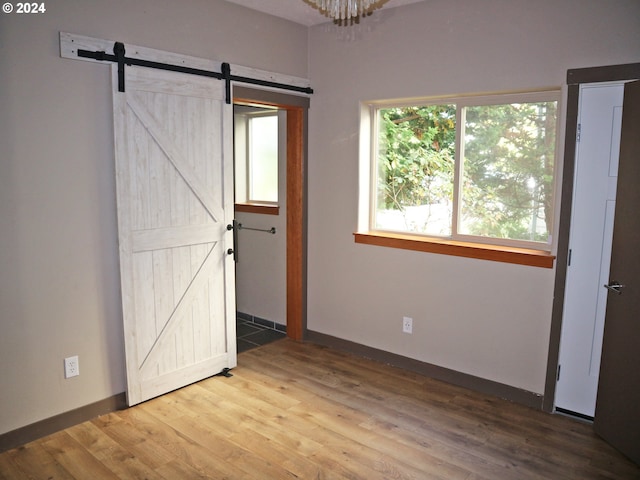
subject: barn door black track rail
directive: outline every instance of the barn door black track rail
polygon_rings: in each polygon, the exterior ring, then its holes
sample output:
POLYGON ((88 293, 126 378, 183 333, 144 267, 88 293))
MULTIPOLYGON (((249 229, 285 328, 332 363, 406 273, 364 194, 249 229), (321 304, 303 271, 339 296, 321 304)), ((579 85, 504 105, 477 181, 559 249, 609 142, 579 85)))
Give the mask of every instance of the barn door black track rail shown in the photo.
POLYGON ((125 56, 126 51, 123 43, 119 42, 115 42, 113 49, 113 54, 109 54, 104 51, 91 51, 80 49, 77 50, 78 57, 94 59, 100 61, 110 61, 118 64, 118 88, 119 92, 125 92, 125 65, 133 66, 132 65, 158 69, 214 78, 225 81, 226 85, 226 103, 231 104, 231 81, 257 85, 310 94, 314 93, 312 88, 307 87, 303 87, 264 80, 241 76, 231 75, 231 66, 227 63, 221 63, 221 72, 210 71, 206 70, 128 57, 125 56))

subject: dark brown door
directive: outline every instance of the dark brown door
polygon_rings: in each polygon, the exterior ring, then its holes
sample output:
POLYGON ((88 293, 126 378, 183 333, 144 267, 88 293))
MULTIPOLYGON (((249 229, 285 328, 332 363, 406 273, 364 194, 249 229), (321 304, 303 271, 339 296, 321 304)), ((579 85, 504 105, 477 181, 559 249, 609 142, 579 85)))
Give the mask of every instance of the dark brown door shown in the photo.
POLYGON ((625 85, 617 195, 608 299, 594 427, 599 435, 634 461, 640 464, 640 80, 625 85))

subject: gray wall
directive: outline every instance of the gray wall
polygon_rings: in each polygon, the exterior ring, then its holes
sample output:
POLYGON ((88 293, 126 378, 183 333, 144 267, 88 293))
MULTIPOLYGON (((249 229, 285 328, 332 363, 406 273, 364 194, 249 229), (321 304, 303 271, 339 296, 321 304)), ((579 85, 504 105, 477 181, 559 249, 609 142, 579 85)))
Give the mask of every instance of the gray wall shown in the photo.
POLYGON ((110 78, 108 66, 59 58, 59 30, 238 64, 306 78, 307 74, 307 28, 218 0, 171 1, 167 0, 59 0, 46 3, 47 13, 36 15, 0 14, 0 412, 0 434, 119 393, 125 389, 116 220, 110 78), (81 376, 66 381, 63 376, 63 357, 78 354, 81 376))
POLYGON ((46 15, 0 15, 0 412, 0 434, 125 391, 116 226, 109 72, 108 67, 58 58, 58 31, 116 40, 308 78, 315 90, 310 109, 309 182, 309 325, 310 329, 540 393, 543 389, 555 271, 551 270, 353 244, 357 220, 358 104, 360 100, 561 86, 568 68, 640 61, 640 3, 636 0, 432 0, 379 13, 363 21, 360 29, 337 30, 330 23, 309 29, 217 0, 60 0, 48 3, 46 15), (79 354, 81 377, 63 380, 62 358, 79 354), (403 314, 414 317, 414 335, 402 335, 400 325, 403 314))
POLYGON ((310 29, 309 50, 309 75, 316 93, 312 96, 310 114, 308 327, 312 330, 537 393, 544 391, 555 270, 355 244, 352 234, 357 227, 359 101, 480 92, 495 92, 563 86, 569 68, 636 62, 640 61, 640 2, 634 0, 431 0, 374 14, 349 31, 325 24, 310 29), (414 317, 413 335, 402 334, 402 316, 414 317))

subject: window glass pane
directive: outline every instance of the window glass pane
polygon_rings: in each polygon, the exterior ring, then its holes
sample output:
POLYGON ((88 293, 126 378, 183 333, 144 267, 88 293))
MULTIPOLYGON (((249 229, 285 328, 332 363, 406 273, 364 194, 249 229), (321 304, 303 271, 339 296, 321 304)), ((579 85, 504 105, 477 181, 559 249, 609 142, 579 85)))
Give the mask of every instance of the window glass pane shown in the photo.
POLYGON ((378 109, 378 132, 376 206, 374 217, 374 229, 401 231, 432 235, 451 235, 455 150, 456 106, 452 104, 378 109))
POLYGON ((249 201, 278 202, 278 116, 251 117, 250 124, 249 180, 249 201))
POLYGON ((497 238, 547 242, 552 227, 553 189, 556 113, 556 102, 531 103, 467 107, 465 111, 462 197, 459 233, 497 238))

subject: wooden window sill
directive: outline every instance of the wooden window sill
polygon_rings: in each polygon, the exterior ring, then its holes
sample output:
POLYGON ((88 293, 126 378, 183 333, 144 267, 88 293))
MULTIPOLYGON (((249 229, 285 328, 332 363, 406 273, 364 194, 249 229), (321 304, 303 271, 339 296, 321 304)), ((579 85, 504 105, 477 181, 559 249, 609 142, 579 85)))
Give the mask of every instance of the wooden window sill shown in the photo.
POLYGON ((499 246, 476 243, 430 238, 401 234, 373 232, 354 233, 356 243, 403 249, 487 260, 547 268, 553 268, 555 256, 546 251, 520 248, 499 246))
POLYGON ((279 215, 279 206, 275 205, 253 204, 248 204, 244 203, 240 204, 236 203, 235 206, 235 212, 251 213, 271 215, 279 215))

